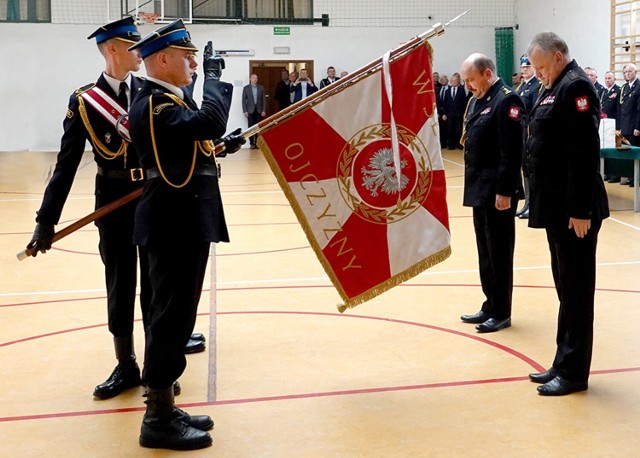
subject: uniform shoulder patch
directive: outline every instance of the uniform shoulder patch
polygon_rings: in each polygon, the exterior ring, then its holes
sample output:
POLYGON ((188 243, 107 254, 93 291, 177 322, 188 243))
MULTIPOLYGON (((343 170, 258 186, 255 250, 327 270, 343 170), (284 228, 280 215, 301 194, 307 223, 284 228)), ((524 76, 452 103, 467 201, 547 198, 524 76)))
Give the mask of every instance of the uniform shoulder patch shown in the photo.
POLYGON ((573 81, 574 80, 579 79, 580 75, 573 69, 567 73, 567 77, 571 80, 573 81))
POLYGON ((588 96, 584 95, 585 96, 580 96, 575 99, 576 108, 578 112, 584 112, 588 110, 589 108, 589 103, 588 96))
POLYGON ((514 120, 518 120, 520 119, 522 114, 522 110, 521 107, 515 105, 511 105, 508 110, 508 117, 514 120))

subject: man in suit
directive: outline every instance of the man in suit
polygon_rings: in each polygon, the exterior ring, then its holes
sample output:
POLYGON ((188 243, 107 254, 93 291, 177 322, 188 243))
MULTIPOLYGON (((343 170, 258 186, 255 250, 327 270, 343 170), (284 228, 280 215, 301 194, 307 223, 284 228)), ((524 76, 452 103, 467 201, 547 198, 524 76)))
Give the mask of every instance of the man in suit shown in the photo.
POLYGON ((320 89, 321 89, 336 81, 340 79, 340 78, 335 75, 336 71, 334 67, 330 66, 327 70, 327 77, 322 79, 320 83, 320 89))
MULTIPOLYGON (((539 94, 541 86, 534 74, 534 71, 526 54, 520 57, 520 67, 523 80, 516 88, 515 92, 523 99, 525 105, 526 113, 530 113, 539 94)), ((529 215, 528 207, 529 205, 529 190, 528 171, 523 167, 525 203, 522 209, 515 213, 520 219, 527 219, 529 215)))
POLYGON ((542 384, 538 388, 539 395, 560 396, 587 389, 592 355, 597 240, 602 221, 609 216, 607 196, 599 170, 599 100, 592 84, 585 73, 571 57, 566 42, 553 32, 543 32, 534 36, 528 48, 528 56, 544 89, 531 113, 525 159, 530 170, 530 210, 529 227, 545 229, 551 257, 551 268, 560 306, 556 342, 557 348, 552 366, 546 371, 529 375, 531 381, 542 384))
MULTIPOLYGON (((64 131, 54 173, 45 191, 42 204, 37 213, 35 232, 28 246, 36 252, 46 252, 51 246, 55 226, 58 222, 85 149, 86 141, 90 142, 97 166, 95 207, 100 208, 141 187, 144 178, 134 146, 130 142, 128 130, 124 129, 129 104, 139 90, 142 80, 131 73, 140 69, 141 59, 137 51, 131 52, 127 48, 141 38, 131 16, 102 26, 87 38, 96 40, 97 46, 105 61, 105 70, 96 82, 79 88, 71 95, 63 127, 64 131), (116 112, 117 116, 106 117, 100 113, 105 110, 116 112), (104 99, 104 106, 96 106, 93 102, 98 98, 104 99)), ((142 383, 133 345, 133 327, 137 277, 138 252, 133 242, 133 221, 138 199, 121 207, 96 222, 99 234, 99 251, 104 265, 107 297, 108 327, 113 336, 117 365, 107 380, 95 387, 93 394, 97 399, 108 399, 142 383)), ((149 302, 149 280, 141 257, 140 301, 144 319, 149 302)), ((205 350, 204 336, 196 333, 187 343, 185 352, 194 353, 205 350)))
MULTIPOLYGON (((147 388, 147 408, 142 423, 139 441, 144 447, 186 450, 207 447, 213 441, 207 431, 214 426, 210 416, 191 416, 175 406, 172 385, 184 371, 186 364, 183 348, 194 328, 211 242, 229 241, 218 183, 219 173, 211 141, 222 136, 225 132, 233 89, 231 84, 219 81, 225 62, 218 56, 214 56, 211 41, 207 45, 204 55, 204 83, 202 108, 198 107, 191 97, 180 88, 191 83, 197 65, 194 54, 197 50, 180 19, 155 31, 130 48, 140 50, 148 75, 132 104, 130 112, 131 136, 148 179, 136 211, 134 230, 134 241, 146 259, 151 286, 144 364, 142 376, 147 388)), ((235 152, 245 142, 242 137, 231 134, 223 139, 229 153, 235 152)))
POLYGON ((436 102, 438 114, 439 136, 441 148, 446 148, 448 139, 448 126, 445 111, 445 99, 449 86, 449 81, 447 75, 442 75, 440 78, 438 91, 436 94, 436 102))
POLYGON ((290 91, 293 95, 292 103, 295 103, 318 91, 318 89, 313 82, 308 76, 308 71, 305 69, 300 70, 300 75, 292 85, 290 85, 290 91))
POLYGON ((291 82, 289 78, 289 72, 285 67, 281 71, 281 81, 278 82, 275 89, 275 100, 277 101, 279 110, 282 110, 288 107, 291 103, 290 97, 289 86, 291 82))
POLYGON ((436 97, 439 93, 439 91, 441 88, 440 77, 439 72, 433 72, 432 76, 433 80, 436 97))
POLYGON ((473 207, 473 219, 478 253, 481 284, 486 298, 480 311, 474 314, 460 316, 463 322, 477 324, 476 328, 480 333, 495 332, 511 326, 512 293, 513 285, 513 259, 515 243, 515 223, 514 216, 522 189, 520 174, 523 147, 525 110, 523 100, 497 77, 495 65, 486 55, 472 54, 462 64, 461 73, 467 87, 473 95, 466 112, 463 140, 464 144, 465 174, 463 205, 473 207))
POLYGON ((463 118, 467 102, 467 96, 464 87, 460 86, 460 76, 455 74, 451 78, 449 87, 445 94, 444 103, 444 113, 443 118, 447 123, 448 128, 447 141, 447 145, 448 149, 462 149, 460 142, 462 131, 463 118))
POLYGON ((613 72, 607 71, 604 76, 605 88, 600 97, 601 111, 605 114, 607 118, 616 119, 616 128, 618 128, 618 122, 617 118, 618 112, 620 88, 615 81, 615 76, 613 72))
MULTIPOLYGON (((242 107, 245 118, 248 120, 248 128, 260 122, 266 115, 266 102, 264 88, 263 86, 258 84, 258 76, 255 74, 250 74, 250 84, 244 86, 242 96, 242 107)), ((250 145, 251 149, 257 148, 256 143, 256 135, 250 136, 250 145)))

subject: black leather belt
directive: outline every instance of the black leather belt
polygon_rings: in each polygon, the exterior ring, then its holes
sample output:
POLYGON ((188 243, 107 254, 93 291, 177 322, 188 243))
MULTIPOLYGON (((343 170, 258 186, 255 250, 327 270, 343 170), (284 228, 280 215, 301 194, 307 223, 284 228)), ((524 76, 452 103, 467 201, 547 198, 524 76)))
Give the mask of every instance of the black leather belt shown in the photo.
MULTIPOLYGON (((201 165, 197 165, 192 173, 195 175, 219 176, 219 168, 214 165, 206 164, 201 165)), ((182 167, 178 167, 174 168, 163 168, 163 172, 165 176, 171 176, 180 175, 185 176, 189 174, 190 169, 182 167)), ((157 168, 145 169, 146 178, 150 179, 157 178, 161 176, 160 172, 157 168)))
POLYGON ((126 180, 134 182, 141 181, 145 179, 144 171, 142 168, 124 169, 107 169, 97 166, 97 174, 101 176, 105 177, 109 179, 122 180, 126 180))

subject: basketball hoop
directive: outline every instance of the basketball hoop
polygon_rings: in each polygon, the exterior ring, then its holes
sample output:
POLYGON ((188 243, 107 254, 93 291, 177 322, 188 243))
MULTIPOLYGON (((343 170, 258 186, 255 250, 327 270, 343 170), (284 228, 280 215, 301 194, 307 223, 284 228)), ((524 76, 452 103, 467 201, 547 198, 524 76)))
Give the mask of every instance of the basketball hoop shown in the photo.
POLYGON ((153 24, 162 16, 158 13, 148 12, 139 12, 138 14, 137 21, 139 25, 145 24, 153 24))

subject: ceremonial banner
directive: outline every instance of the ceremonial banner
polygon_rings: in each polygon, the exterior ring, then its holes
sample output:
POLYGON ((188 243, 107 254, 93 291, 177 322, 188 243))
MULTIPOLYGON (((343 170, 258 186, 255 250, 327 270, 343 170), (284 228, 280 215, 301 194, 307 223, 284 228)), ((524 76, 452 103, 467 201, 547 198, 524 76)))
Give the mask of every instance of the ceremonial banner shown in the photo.
POLYGON ((412 50, 393 60, 388 52, 379 68, 340 86, 340 81, 313 95, 321 97, 326 90, 328 97, 259 133, 258 143, 303 228, 312 247, 344 302, 338 309, 343 311, 372 298, 446 259, 451 254, 444 166, 441 157, 431 62, 431 47, 425 40, 412 50))

